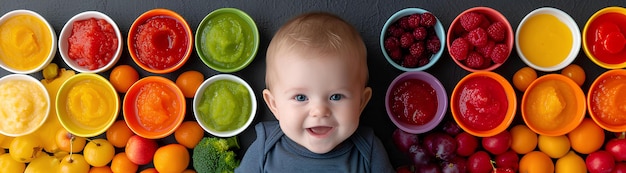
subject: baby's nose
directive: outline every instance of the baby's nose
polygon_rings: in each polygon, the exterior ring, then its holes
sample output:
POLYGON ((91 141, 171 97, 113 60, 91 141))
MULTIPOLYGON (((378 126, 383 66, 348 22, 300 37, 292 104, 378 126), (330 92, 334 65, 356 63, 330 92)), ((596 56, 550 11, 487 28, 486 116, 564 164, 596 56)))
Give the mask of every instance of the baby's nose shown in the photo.
POLYGON ((310 115, 314 117, 325 117, 330 116, 331 112, 328 105, 324 103, 316 103, 311 107, 310 111, 310 115))

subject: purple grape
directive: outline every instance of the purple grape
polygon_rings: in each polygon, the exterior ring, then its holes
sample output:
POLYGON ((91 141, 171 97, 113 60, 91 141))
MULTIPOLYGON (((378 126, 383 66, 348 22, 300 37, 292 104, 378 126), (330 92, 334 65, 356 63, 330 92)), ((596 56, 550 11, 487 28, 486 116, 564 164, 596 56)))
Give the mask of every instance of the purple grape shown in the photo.
POLYGON ((466 161, 463 157, 459 157, 457 156, 448 161, 443 161, 441 165, 441 169, 443 173, 465 173, 466 171, 466 161))
POLYGON ((448 122, 447 120, 443 126, 443 131, 444 131, 448 134, 452 136, 456 136, 458 134, 462 132, 462 130, 455 121, 452 121, 448 120, 448 122))
POLYGON ((417 144, 418 142, 418 137, 416 134, 412 134, 404 131, 398 128, 392 133, 392 138, 397 148, 403 153, 407 153, 411 145, 417 144))
POLYGON ((421 166, 416 166, 416 172, 419 173, 441 173, 441 170, 437 164, 433 163, 431 163, 421 166))
POLYGON ((435 133, 431 133, 427 135, 424 139, 424 145, 427 151, 436 158, 442 160, 449 160, 455 157, 456 155, 455 151, 456 153, 457 144, 456 140, 449 135, 444 133, 436 132, 435 133))
POLYGON ((418 144, 413 144, 415 145, 411 145, 408 151, 409 151, 409 156, 413 162, 413 164, 419 167, 420 166, 426 165, 431 162, 431 159, 432 157, 425 148, 424 148, 418 144))

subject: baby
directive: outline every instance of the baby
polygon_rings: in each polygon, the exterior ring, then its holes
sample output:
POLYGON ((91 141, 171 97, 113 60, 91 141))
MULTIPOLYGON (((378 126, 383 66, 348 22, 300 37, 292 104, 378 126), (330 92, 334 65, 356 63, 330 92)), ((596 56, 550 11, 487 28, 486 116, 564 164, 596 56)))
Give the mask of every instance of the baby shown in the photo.
POLYGON ((278 30, 269 45, 266 58, 266 88, 263 92, 263 98, 278 122, 262 122, 256 125, 257 138, 249 148, 243 158, 240 166, 234 171, 243 173, 260 172, 289 172, 293 173, 314 172, 372 172, 377 173, 394 172, 384 147, 371 129, 359 127, 359 117, 372 95, 372 89, 366 86, 368 78, 367 54, 365 45, 357 30, 344 20, 332 14, 324 13, 306 13, 291 20, 278 30))

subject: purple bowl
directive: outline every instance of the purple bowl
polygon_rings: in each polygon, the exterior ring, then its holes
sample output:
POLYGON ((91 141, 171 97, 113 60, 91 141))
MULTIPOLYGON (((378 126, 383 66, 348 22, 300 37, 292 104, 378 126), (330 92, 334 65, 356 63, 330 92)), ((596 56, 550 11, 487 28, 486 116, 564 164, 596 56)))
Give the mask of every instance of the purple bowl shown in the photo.
POLYGON ((426 72, 420 71, 412 71, 408 72, 405 72, 396 77, 391 83, 388 88, 385 97, 385 107, 388 115, 391 120, 397 127, 406 132, 415 134, 419 134, 427 132, 431 130, 437 126, 442 120, 446 113, 448 105, 448 97, 446 91, 444 87, 438 79, 432 75, 426 72), (390 104, 390 98, 393 91, 396 85, 400 84, 409 79, 418 79, 423 81, 427 83, 435 90, 437 98, 438 103, 436 112, 432 120, 429 121, 422 125, 411 124, 398 119, 397 117, 393 115, 390 104))

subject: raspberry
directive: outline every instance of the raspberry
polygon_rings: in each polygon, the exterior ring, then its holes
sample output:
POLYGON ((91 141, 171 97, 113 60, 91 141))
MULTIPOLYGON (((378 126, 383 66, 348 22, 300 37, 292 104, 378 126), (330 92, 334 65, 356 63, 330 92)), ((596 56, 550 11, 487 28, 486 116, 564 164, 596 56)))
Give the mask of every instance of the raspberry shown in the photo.
POLYGON ((401 60, 403 56, 402 50, 400 49, 394 49, 396 50, 392 50, 388 52, 390 57, 395 61, 397 62, 401 60))
POLYGON ((482 68, 484 63, 485 63, 485 58, 484 60, 483 56, 478 53, 474 51, 469 52, 469 53, 465 62, 465 65, 471 68, 478 69, 482 68))
POLYGON ((422 56, 423 57, 419 59, 418 62, 418 66, 423 66, 429 63, 430 62, 430 58, 422 56))
POLYGON ((492 24, 487 28, 487 32, 490 38, 497 42, 503 41, 505 39, 506 31, 505 26, 503 23, 498 21, 492 24))
POLYGON ((415 43, 409 48, 409 50, 410 54, 415 56, 418 57, 422 56, 422 55, 425 51, 425 43, 423 41, 419 41, 415 43))
POLYGON ((404 33, 404 29, 403 29, 398 25, 400 24, 393 24, 395 25, 391 25, 388 29, 388 31, 387 31, 389 36, 400 38, 404 33))
POLYGON ((415 30, 413 30, 413 36, 414 36, 416 40, 423 40, 427 37, 428 33, 427 29, 424 27, 420 27, 422 26, 415 28, 415 30))
POLYGON ((416 67, 418 64, 418 57, 413 55, 408 54, 407 56, 406 54, 402 63, 402 66, 410 68, 412 67, 416 67))
POLYGON ((402 29, 411 29, 410 25, 409 24, 409 17, 407 16, 403 16, 405 17, 401 17, 398 21, 399 25, 402 29))
POLYGON ((405 32, 400 38, 400 46, 403 48, 408 48, 413 44, 414 40, 414 36, 409 32, 405 32))
POLYGON ((437 36, 435 35, 433 35, 427 40, 426 45, 427 49, 429 52, 434 54, 435 53, 439 52, 439 51, 441 47, 441 42, 437 36))
POLYGON ((421 19, 420 14, 413 14, 408 17, 408 23, 410 28, 416 28, 420 26, 420 23, 421 19))
POLYGON ((467 31, 471 31, 477 28, 482 24, 485 19, 484 15, 480 13, 474 12, 470 12, 463 14, 459 19, 462 27, 467 31))
POLYGON ((479 47, 475 48, 476 51, 485 57, 489 57, 491 56, 491 52, 493 49, 495 45, 495 42, 491 40, 489 40, 487 44, 485 46, 481 47, 479 47))
POLYGON ((458 60, 464 60, 467 58, 469 50, 471 49, 471 45, 470 44, 465 38, 461 37, 459 37, 452 42, 449 52, 451 56, 458 60))
POLYGON ((488 42, 488 35, 486 31, 482 28, 479 27, 469 32, 467 36, 468 41, 473 45, 477 47, 484 47, 488 42))
POLYGON ((384 42, 384 46, 387 51, 393 50, 395 49, 399 49, 400 47, 400 43, 396 37, 387 37, 384 42))
POLYGON ((509 54, 509 52, 506 45, 504 44, 496 44, 491 52, 491 59, 496 63, 504 63, 509 54))
POLYGON ((428 27, 433 27, 436 23, 436 18, 432 13, 426 12, 427 13, 423 13, 421 17, 422 17, 420 24, 421 26, 428 27))

